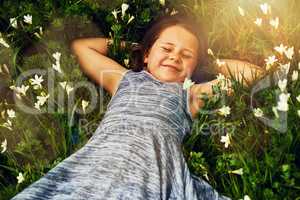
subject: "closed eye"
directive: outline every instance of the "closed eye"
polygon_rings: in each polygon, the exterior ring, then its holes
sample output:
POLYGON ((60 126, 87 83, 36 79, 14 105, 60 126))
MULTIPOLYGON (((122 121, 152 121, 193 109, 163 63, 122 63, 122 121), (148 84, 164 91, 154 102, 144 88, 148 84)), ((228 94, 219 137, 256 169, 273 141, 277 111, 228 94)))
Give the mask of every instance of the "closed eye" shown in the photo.
POLYGON ((161 47, 163 51, 168 52, 172 51, 171 50, 170 48, 165 47, 161 47))

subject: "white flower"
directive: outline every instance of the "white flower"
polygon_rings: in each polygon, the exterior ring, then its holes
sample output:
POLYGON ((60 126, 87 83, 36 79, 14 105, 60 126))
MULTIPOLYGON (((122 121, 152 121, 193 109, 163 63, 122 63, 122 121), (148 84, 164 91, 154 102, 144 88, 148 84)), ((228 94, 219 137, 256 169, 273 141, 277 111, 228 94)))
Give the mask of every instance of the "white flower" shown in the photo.
POLYGON ((298 68, 300 71, 300 61, 298 64, 298 68))
POLYGON ((229 106, 225 106, 225 104, 222 108, 218 109, 218 113, 221 115, 226 117, 226 116, 230 114, 230 112, 231 108, 229 106))
POLYGON ((260 5, 260 9, 262 10, 263 14, 267 15, 267 14, 271 12, 271 7, 266 3, 260 5))
POLYGON ((292 81, 297 81, 298 79, 298 71, 296 70, 294 70, 292 74, 292 81))
POLYGON ((270 22, 269 22, 271 26, 273 26, 276 30, 278 28, 279 24, 279 18, 277 17, 274 19, 270 19, 270 22))
POLYGON ((257 117, 261 117, 265 114, 263 112, 260 108, 257 108, 253 109, 254 116, 257 117))
POLYGON ((245 12, 244 9, 243 9, 239 6, 238 5, 238 10, 241 16, 245 16, 245 12))
POLYGON ((272 110, 276 118, 279 118, 279 113, 278 115, 277 107, 273 106, 275 107, 272 107, 272 110))
POLYGON ((243 200, 251 200, 249 196, 247 195, 245 195, 243 200))
POLYGON ((70 93, 72 91, 73 91, 74 88, 68 84, 66 86, 66 90, 68 97, 70 93))
POLYGON ((257 19, 253 22, 258 26, 261 26, 262 24, 262 18, 255 18, 257 19))
POLYGON ((43 106, 49 97, 49 94, 45 96, 41 95, 43 96, 37 96, 37 101, 38 99, 37 103, 41 106, 43 106))
POLYGON ((56 52, 51 55, 55 58, 55 60, 59 62, 60 61, 61 53, 60 52, 56 52))
POLYGON ((284 52, 286 56, 288 59, 292 59, 292 58, 294 54, 294 47, 291 47, 289 48, 285 51, 284 52))
POLYGON ((240 175, 243 175, 243 168, 240 168, 236 170, 229 170, 229 173, 240 175))
POLYGON ((36 73, 34 77, 35 78, 31 78, 30 81, 33 86, 34 90, 35 89, 43 88, 42 87, 41 83, 45 80, 43 80, 43 76, 41 74, 40 78, 36 73))
POLYGON ((17 22, 16 18, 10 18, 10 25, 15 28, 17 29, 17 22))
POLYGON ((159 0, 159 3, 163 6, 165 6, 165 0, 159 0))
POLYGON ((299 94, 296 98, 299 103, 300 103, 300 96, 299 94))
POLYGON ((271 56, 270 56, 266 59, 265 60, 267 67, 267 68, 274 64, 277 60, 278 61, 275 55, 271 56))
POLYGON ((287 84, 287 79, 283 79, 285 80, 279 80, 278 82, 278 86, 282 92, 284 92, 286 88, 287 84))
POLYGON ((285 65, 280 64, 280 70, 285 71, 285 74, 288 74, 289 72, 290 66, 290 62, 286 64, 283 64, 285 65))
POLYGON ((32 15, 28 15, 30 14, 26 15, 25 15, 23 20, 25 23, 32 24, 32 15))
POLYGON ((136 17, 132 16, 131 16, 128 21, 127 24, 128 24, 136 17))
POLYGON ((10 130, 12 130, 12 123, 8 118, 7 120, 2 126, 10 130))
POLYGON ((222 61, 218 59, 216 59, 216 62, 219 67, 220 67, 226 64, 225 61, 222 61))
POLYGON ((228 134, 227 132, 226 136, 221 136, 221 138, 220 142, 224 143, 226 149, 227 147, 228 149, 228 145, 230 144, 230 139, 228 134))
POLYGON ((1 33, 0 36, 0 44, 1 44, 7 48, 9 48, 10 47, 8 43, 2 38, 1 33))
POLYGON ((122 19, 124 16, 126 11, 129 7, 129 5, 125 3, 124 2, 121 6, 122 19))
POLYGON ((129 65, 129 59, 124 59, 124 63, 126 67, 127 66, 129 65))
POLYGON ((67 82, 65 81, 63 82, 59 82, 59 84, 64 90, 66 88, 67 82))
POLYGON ((279 46, 274 47, 274 51, 275 50, 281 54, 282 56, 285 51, 286 51, 287 47, 288 46, 284 46, 283 44, 279 44, 281 45, 279 46))
POLYGON ((300 110, 298 110, 297 113, 300 118, 300 110))
POLYGON ((86 110, 86 108, 89 104, 89 102, 84 100, 82 100, 82 107, 84 114, 86 110))
POLYGON ((19 173, 17 177, 18 183, 19 184, 23 182, 25 180, 22 173, 19 173))
POLYGON ((16 92, 16 96, 20 99, 22 94, 22 96, 26 96, 26 92, 29 88, 29 86, 21 85, 21 87, 10 86, 10 89, 14 90, 16 92))
POLYGON ((183 89, 186 90, 192 86, 193 84, 194 86, 194 82, 192 81, 190 81, 192 80, 186 77, 184 82, 183 85, 183 89))
POLYGON ((225 76, 222 74, 220 72, 217 76, 217 78, 218 82, 223 81, 225 81, 225 76))
POLYGON ((171 16, 177 14, 179 12, 173 8, 170 14, 171 16))
POLYGON ((289 93, 285 94, 286 93, 281 93, 279 96, 279 100, 277 104, 277 110, 282 111, 288 111, 288 105, 287 101, 288 103, 288 97, 289 99, 290 95, 289 93))
POLYGON ((63 73, 61 69, 60 64, 57 60, 55 64, 52 64, 53 69, 60 73, 63 73))
POLYGON ((39 110, 40 110, 40 106, 39 102, 35 102, 34 105, 35 108, 39 110))
POLYGON ((114 9, 112 12, 111 12, 115 19, 117 19, 117 14, 121 11, 118 11, 114 9))
POLYGON ((15 118, 16 117, 15 112, 13 109, 10 109, 6 110, 6 111, 9 118, 15 118))
POLYGON ((213 51, 209 48, 208 50, 207 48, 207 52, 208 54, 213 56, 214 55, 213 51))
POLYGON ((2 147, 1 153, 4 153, 7 149, 7 140, 5 139, 1 144, 1 149, 2 147))

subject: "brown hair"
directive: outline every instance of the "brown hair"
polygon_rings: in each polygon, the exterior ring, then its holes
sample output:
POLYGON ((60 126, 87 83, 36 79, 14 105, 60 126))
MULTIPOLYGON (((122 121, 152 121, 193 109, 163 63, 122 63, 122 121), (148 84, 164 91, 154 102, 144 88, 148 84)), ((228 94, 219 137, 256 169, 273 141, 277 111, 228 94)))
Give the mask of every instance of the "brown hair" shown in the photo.
MULTIPOLYGON (((144 56, 150 50, 152 46, 159 37, 160 33, 167 28, 174 25, 178 25, 181 26, 193 34, 197 37, 199 43, 198 60, 198 65, 206 65, 207 63, 206 55, 207 45, 207 36, 205 32, 202 28, 201 24, 195 15, 182 12, 173 15, 165 14, 159 16, 155 19, 147 26, 146 30, 147 30, 140 44, 133 47, 131 51, 131 65, 133 68, 132 70, 137 72, 143 70, 145 66, 144 61, 144 56)), ((199 67, 197 66, 191 78, 194 82, 201 82, 199 74, 199 67)))

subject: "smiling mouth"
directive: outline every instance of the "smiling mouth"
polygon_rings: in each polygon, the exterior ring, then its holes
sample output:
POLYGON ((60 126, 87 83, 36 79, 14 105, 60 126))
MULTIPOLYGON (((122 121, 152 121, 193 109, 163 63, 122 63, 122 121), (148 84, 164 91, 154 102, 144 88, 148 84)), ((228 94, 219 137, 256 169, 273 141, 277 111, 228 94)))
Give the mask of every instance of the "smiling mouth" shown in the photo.
POLYGON ((175 70, 178 71, 179 71, 178 68, 174 67, 176 66, 168 65, 161 65, 164 67, 170 68, 175 70))

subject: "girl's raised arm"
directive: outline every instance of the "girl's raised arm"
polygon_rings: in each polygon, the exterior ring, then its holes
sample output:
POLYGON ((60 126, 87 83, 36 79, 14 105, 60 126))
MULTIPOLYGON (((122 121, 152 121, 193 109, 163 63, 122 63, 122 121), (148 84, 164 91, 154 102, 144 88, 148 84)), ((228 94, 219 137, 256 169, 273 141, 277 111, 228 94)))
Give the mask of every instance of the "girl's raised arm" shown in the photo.
POLYGON ((230 77, 231 73, 237 81, 241 82, 241 81, 248 86, 255 80, 265 73, 264 69, 258 66, 248 62, 232 59, 220 59, 219 61, 219 65, 216 69, 217 73, 221 73, 225 76, 230 77))
POLYGON ((108 45, 110 41, 108 38, 81 38, 73 40, 71 44, 71 48, 73 52, 77 58, 83 72, 106 90, 113 96, 118 86, 119 82, 126 71, 128 71, 127 69, 112 59, 106 56, 108 49, 108 45))

